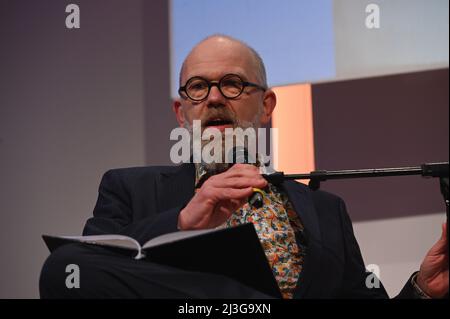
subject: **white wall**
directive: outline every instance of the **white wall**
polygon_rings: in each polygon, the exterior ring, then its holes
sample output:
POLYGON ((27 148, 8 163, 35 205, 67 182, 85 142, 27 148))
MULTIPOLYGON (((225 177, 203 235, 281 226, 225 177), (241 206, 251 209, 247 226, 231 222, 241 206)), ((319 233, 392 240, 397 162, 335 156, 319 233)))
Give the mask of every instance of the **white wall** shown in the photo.
POLYGON ((441 235, 441 224, 446 221, 445 213, 436 213, 427 215, 360 222, 354 222, 354 228, 355 234, 360 246, 366 266, 372 264, 379 266, 381 280, 391 298, 397 295, 413 272, 419 270, 420 264, 427 252, 438 239, 441 235))
POLYGON ((334 0, 334 27, 336 58, 336 79, 344 79, 409 72, 449 67, 449 0, 334 0), (367 29, 365 21, 368 14, 365 10, 368 4, 377 4, 380 10, 380 29, 367 29))

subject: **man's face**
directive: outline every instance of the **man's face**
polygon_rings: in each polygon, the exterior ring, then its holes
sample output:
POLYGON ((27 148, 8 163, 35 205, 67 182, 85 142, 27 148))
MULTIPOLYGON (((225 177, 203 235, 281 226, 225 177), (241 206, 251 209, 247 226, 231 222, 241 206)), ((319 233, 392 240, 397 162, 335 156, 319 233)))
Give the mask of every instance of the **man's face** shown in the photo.
MULTIPOLYGON (((181 98, 174 101, 174 110, 181 127, 190 127, 193 120, 201 120, 202 130, 208 127, 215 127, 222 131, 227 127, 248 126, 259 126, 268 122, 275 103, 275 94, 269 90, 265 92, 257 88, 251 87, 246 87, 241 95, 234 99, 228 99, 221 94, 217 86, 212 86, 209 95, 205 100, 198 102, 181 98)), ((196 75, 211 81, 218 81, 227 74, 237 74, 245 81, 263 85, 258 81, 256 65, 248 49, 238 43, 222 38, 213 38, 204 42, 194 49, 187 59, 181 75, 181 85, 185 85, 188 80, 196 75)))

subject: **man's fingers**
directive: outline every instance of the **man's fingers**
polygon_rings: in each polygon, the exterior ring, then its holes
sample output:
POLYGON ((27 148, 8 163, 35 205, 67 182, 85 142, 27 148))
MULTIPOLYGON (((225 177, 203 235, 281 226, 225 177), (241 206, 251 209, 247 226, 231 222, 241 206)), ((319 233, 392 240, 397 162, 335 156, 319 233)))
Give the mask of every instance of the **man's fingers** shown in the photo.
POLYGON ((437 256, 439 255, 448 253, 448 249, 447 246, 448 246, 446 229, 447 229, 446 223, 445 222, 442 226, 442 233, 440 237, 436 242, 431 248, 428 253, 428 255, 433 256, 437 256))
POLYGON ((227 178, 223 180, 215 182, 212 182, 212 186, 220 188, 243 188, 250 187, 263 188, 267 186, 267 181, 263 178, 260 176, 255 176, 253 177, 227 178))
POLYGON ((259 168, 253 165, 247 164, 235 164, 229 169, 223 173, 222 174, 227 177, 231 177, 250 176, 259 175, 260 171, 259 168))
POLYGON ((218 190, 217 195, 220 200, 241 199, 246 198, 251 195, 253 191, 253 187, 247 187, 245 188, 239 189, 229 188, 218 190))
POLYGON ((228 171, 231 172, 229 173, 242 170, 246 170, 259 171, 259 168, 254 165, 250 164, 236 163, 238 164, 234 164, 228 171))
POLYGON ((243 206, 247 201, 247 199, 245 198, 241 199, 231 199, 230 201, 232 204, 232 208, 233 212, 237 210, 243 206))
POLYGON ((209 178, 205 183, 205 185, 221 188, 243 188, 251 186, 259 188, 263 188, 267 186, 267 182, 261 175, 258 168, 252 165, 244 164, 236 164, 230 169, 223 173, 215 175, 209 178), (237 167, 236 170, 232 168, 237 167))
POLYGON ((216 208, 214 212, 214 227, 218 226, 226 222, 231 216, 234 213, 248 201, 245 199, 237 200, 239 199, 231 199, 229 200, 221 201, 216 208))

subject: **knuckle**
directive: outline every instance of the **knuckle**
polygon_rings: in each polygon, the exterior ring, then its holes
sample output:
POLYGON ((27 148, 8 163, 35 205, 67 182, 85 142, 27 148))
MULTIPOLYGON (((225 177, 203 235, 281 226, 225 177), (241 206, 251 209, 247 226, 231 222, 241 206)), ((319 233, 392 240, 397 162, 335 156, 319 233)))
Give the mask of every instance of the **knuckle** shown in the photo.
POLYGON ((228 198, 231 197, 232 193, 231 195, 231 190, 227 189, 224 189, 223 191, 223 195, 228 198))
POLYGON ((208 184, 208 185, 216 181, 217 179, 217 175, 214 175, 210 177, 205 181, 204 185, 208 184))
POLYGON ((213 198, 214 194, 213 190, 209 187, 205 187, 201 189, 201 194, 204 198, 208 199, 213 198))

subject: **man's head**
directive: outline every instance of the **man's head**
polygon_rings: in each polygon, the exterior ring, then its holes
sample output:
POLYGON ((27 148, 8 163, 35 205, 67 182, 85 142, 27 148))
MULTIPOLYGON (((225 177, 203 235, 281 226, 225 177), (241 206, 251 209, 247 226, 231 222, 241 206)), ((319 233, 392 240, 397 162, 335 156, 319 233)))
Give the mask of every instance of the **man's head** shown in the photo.
POLYGON ((180 72, 180 87, 185 86, 188 81, 194 77, 199 77, 217 83, 225 76, 229 74, 236 74, 244 81, 257 85, 244 87, 242 94, 232 99, 226 98, 220 91, 218 87, 213 85, 210 89, 209 95, 201 101, 194 101, 185 94, 174 102, 173 106, 179 126, 190 128, 193 120, 202 120, 202 130, 208 127, 213 126, 222 130, 227 127, 258 127, 269 122, 271 115, 276 103, 275 93, 267 87, 264 65, 258 53, 241 41, 222 35, 214 35, 205 39, 195 46, 186 58, 180 72))

